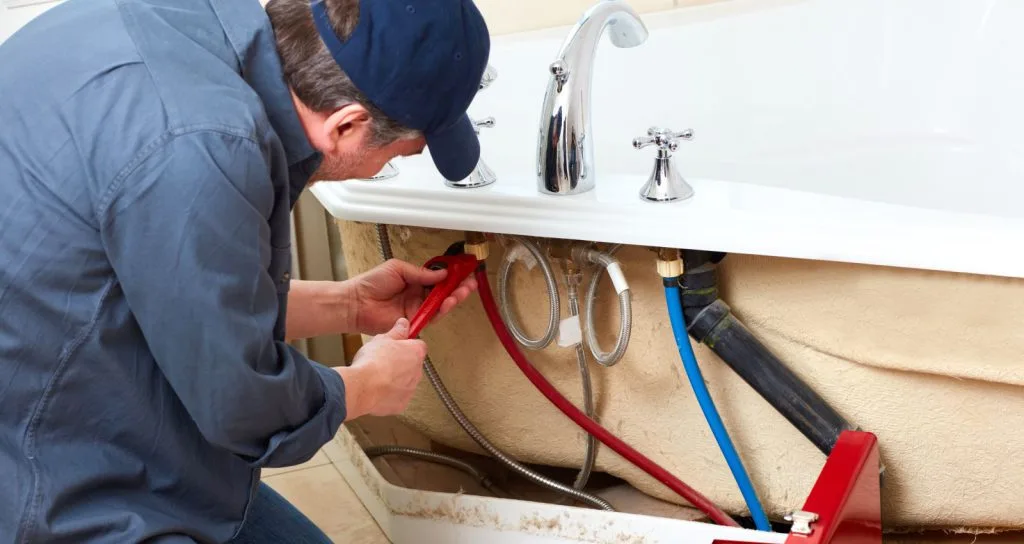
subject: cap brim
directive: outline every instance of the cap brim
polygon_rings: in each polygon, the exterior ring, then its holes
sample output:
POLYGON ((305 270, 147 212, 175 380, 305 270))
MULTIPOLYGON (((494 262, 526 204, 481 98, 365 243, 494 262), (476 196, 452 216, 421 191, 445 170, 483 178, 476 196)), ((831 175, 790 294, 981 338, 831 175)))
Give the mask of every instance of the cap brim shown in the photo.
POLYGON ((447 179, 451 181, 459 181, 468 177, 477 165, 480 157, 480 147, 479 140, 472 123, 466 114, 461 119, 441 131, 425 134, 425 139, 434 163, 440 173, 447 179))

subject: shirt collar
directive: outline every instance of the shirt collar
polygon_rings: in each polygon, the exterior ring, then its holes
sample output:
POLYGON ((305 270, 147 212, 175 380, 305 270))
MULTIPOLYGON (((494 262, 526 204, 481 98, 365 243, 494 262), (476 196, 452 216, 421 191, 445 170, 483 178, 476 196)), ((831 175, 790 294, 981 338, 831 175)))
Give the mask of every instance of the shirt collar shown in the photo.
POLYGON ((242 76, 261 98, 271 124, 281 140, 292 174, 291 185, 304 187, 308 179, 319 163, 320 155, 311 145, 303 129, 293 103, 290 90, 285 82, 271 25, 264 9, 257 0, 209 0, 237 56, 242 76), (295 174, 300 174, 301 179, 294 179, 295 174))

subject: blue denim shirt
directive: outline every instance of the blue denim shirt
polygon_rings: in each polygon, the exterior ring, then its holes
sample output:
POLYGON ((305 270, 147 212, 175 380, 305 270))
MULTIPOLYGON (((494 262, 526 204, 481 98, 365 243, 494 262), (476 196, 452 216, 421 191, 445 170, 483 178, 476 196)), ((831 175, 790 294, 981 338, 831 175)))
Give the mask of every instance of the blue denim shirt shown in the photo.
POLYGON ((306 359, 283 341, 290 265, 290 210, 320 159, 305 137, 285 85, 269 22, 258 0, 69 0, 33 21, 0 46, 0 542, 205 542, 229 540, 239 529, 262 468, 304 462, 334 435, 345 417, 344 386, 337 372, 306 359))

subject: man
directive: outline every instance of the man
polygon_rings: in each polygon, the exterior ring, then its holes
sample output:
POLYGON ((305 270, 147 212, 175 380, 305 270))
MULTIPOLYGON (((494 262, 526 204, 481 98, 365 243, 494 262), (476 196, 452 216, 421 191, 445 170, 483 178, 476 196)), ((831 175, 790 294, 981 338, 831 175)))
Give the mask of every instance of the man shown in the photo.
MULTIPOLYGON (((465 115, 486 65, 490 42, 484 21, 470 0, 315 0, 270 0, 265 12, 257 0, 69 0, 41 16, 0 46, 0 406, 0 542, 323 542, 327 538, 258 480, 261 468, 303 463, 334 435, 342 422, 367 414, 396 414, 406 406, 420 378, 425 345, 407 337, 408 322, 425 289, 445 277, 395 260, 348 282, 291 282, 289 212, 303 188, 315 181, 370 177, 393 157, 420 153, 426 144, 440 172, 451 180, 466 177, 477 162, 480 147, 465 115), (331 369, 303 358, 285 340, 343 331, 377 334, 346 368, 331 369)), ((477 286, 469 281, 443 306, 446 313, 477 286)))

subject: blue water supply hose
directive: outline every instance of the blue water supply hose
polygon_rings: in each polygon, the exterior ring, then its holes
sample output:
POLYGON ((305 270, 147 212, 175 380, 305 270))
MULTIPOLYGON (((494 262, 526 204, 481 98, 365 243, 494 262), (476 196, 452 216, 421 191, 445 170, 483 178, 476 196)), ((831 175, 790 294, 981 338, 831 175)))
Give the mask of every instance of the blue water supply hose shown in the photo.
POLYGON ((682 360, 683 366, 701 409, 734 477, 759 531, 772 531, 771 525, 759 500, 752 483, 720 417, 708 391, 688 337, 682 306, 679 287, 672 285, 665 285, 665 295, 671 324, 675 340, 682 360))

